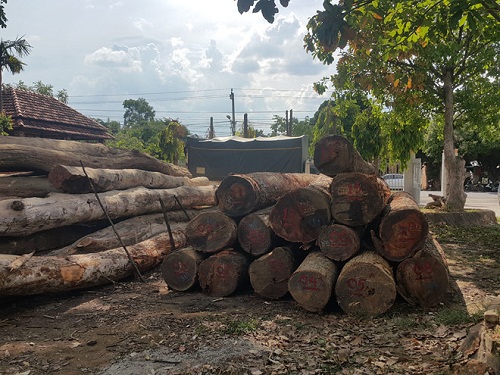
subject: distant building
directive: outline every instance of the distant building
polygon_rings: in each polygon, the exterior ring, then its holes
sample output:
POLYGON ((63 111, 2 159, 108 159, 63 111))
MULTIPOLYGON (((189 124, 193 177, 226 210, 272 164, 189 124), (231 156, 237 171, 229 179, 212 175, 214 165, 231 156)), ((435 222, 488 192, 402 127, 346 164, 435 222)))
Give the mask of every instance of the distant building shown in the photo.
POLYGON ((3 108, 6 114, 12 117, 14 123, 12 130, 8 131, 10 136, 47 138, 56 139, 93 141, 102 142, 113 137, 104 126, 82 114, 56 99, 50 96, 11 87, 2 90, 3 108))

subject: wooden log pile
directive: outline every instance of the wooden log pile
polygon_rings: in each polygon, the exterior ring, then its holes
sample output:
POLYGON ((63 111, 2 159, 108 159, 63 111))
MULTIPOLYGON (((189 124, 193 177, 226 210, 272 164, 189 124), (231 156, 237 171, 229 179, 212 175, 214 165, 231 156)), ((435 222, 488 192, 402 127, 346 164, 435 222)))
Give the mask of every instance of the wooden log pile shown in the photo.
POLYGON ((0 296, 48 293, 90 287, 118 280, 159 265, 170 250, 186 247, 186 225, 196 214, 215 207, 215 186, 205 178, 193 178, 187 169, 161 161, 141 153, 109 148, 104 145, 38 138, 0 137, 0 296), (172 223, 169 235, 165 219, 172 223))
POLYGON ((385 313, 393 306, 398 293, 410 304, 425 307, 434 306, 441 302, 448 287, 448 270, 442 249, 429 234, 427 220, 411 196, 404 192, 391 193, 386 183, 376 175, 373 167, 365 161, 344 137, 330 136, 318 142, 315 151, 315 163, 322 175, 298 178, 286 175, 261 173, 229 176, 221 182, 216 191, 218 211, 202 213, 188 223, 187 248, 167 254, 162 265, 162 273, 167 284, 172 290, 185 291, 199 288, 209 295, 223 297, 250 288, 263 299, 274 300, 290 295, 305 310, 318 313, 335 304, 346 313, 358 316, 375 316, 385 313))

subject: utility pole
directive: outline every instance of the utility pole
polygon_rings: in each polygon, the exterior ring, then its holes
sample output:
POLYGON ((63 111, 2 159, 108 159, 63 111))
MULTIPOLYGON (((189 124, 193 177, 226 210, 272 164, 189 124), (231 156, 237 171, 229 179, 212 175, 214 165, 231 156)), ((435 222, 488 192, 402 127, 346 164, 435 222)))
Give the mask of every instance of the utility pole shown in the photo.
POLYGON ((210 123, 209 134, 208 138, 211 139, 215 137, 215 134, 213 122, 213 117, 210 117, 210 123))
POLYGON ((231 126, 231 130, 233 137, 235 134, 235 123, 236 125, 235 118, 235 110, 234 95, 233 90, 231 87, 230 99, 232 102, 232 115, 231 126))
POLYGON ((290 116, 287 129, 287 134, 288 136, 292 136, 292 132, 293 116, 293 111, 294 110, 290 109, 290 116))
POLYGON ((246 112, 244 115, 243 126, 244 134, 244 138, 248 138, 248 116, 246 112))
POLYGON ((285 131, 286 135, 288 135, 289 119, 288 114, 288 110, 286 110, 285 123, 285 131))

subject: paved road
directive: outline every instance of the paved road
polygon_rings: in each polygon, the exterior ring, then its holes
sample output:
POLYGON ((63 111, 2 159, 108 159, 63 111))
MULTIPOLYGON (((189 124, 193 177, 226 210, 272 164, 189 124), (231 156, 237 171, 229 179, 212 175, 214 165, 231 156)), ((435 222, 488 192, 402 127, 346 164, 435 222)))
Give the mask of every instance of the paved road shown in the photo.
MULTIPOLYGON (((496 216, 500 218, 500 207, 498 197, 496 192, 467 192, 467 199, 465 204, 465 208, 469 208, 488 209, 495 211, 496 216)), ((421 191, 420 196, 420 205, 424 206, 424 205, 433 200, 427 195, 430 194, 441 195, 441 191, 421 191)))

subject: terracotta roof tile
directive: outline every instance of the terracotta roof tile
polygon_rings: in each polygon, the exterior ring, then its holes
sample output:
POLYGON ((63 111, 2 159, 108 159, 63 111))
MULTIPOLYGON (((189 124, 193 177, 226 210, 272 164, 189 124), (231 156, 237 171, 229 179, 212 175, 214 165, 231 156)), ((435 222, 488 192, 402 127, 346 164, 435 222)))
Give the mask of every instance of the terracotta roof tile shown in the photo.
POLYGON ((20 135, 53 138, 79 140, 98 140, 100 141, 113 138, 108 132, 106 127, 87 117, 63 103, 52 97, 25 90, 10 87, 2 91, 3 107, 7 115, 10 115, 14 121, 14 126, 11 135, 20 135))

